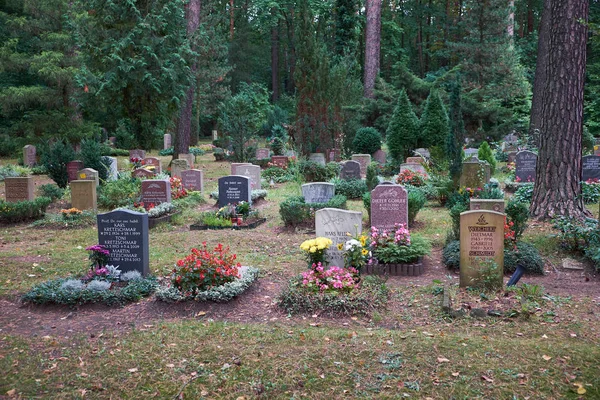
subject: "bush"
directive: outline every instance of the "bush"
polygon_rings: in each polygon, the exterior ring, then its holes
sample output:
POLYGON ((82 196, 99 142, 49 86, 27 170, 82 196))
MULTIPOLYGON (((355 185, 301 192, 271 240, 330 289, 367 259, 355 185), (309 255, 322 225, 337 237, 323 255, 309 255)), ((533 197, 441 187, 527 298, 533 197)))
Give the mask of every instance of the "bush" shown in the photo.
POLYGON ((29 168, 16 165, 8 165, 0 166, 0 182, 5 180, 6 177, 24 177, 28 176, 31 172, 29 168))
POLYGON ((282 183, 294 180, 295 176, 294 171, 290 169, 285 169, 278 167, 269 167, 261 172, 261 176, 269 182, 272 178, 275 183, 282 183))
POLYGON ((293 227, 308 223, 313 225, 314 221, 314 213, 318 210, 324 208, 335 208, 346 209, 347 198, 345 196, 337 194, 328 203, 315 203, 307 204, 302 196, 292 196, 280 203, 280 207, 279 212, 285 226, 291 226, 293 227))
POLYGON ((44 218, 35 221, 30 225, 33 227, 42 227, 52 229, 63 229, 80 228, 94 226, 97 220, 97 215, 94 211, 88 210, 73 212, 73 208, 68 210, 61 210, 61 214, 46 214, 44 218))
POLYGON ((409 225, 414 224, 415 219, 418 213, 423 206, 426 202, 426 198, 424 192, 417 188, 413 188, 408 190, 408 221, 409 225))
POLYGON ((412 233, 409 246, 396 244, 391 244, 387 246, 378 248, 373 251, 373 257, 377 259, 380 264, 392 264, 409 263, 417 261, 418 258, 430 253, 431 249, 430 242, 425 238, 419 235, 413 234, 412 233))
POLYGON ((368 214, 369 219, 370 221, 371 207, 371 192, 367 192, 362 195, 363 205, 366 210, 368 214))
POLYGON ((10 157, 17 153, 17 144, 15 140, 11 138, 11 136, 7 134, 2 134, 0 137, 0 157, 10 157))
POLYGON ((109 171, 107 170, 110 163, 108 158, 102 156, 100 143, 99 143, 91 139, 81 141, 81 151, 79 157, 84 164, 85 168, 90 168, 96 170, 101 184, 104 184, 107 180, 109 171))
POLYGON ((300 276, 290 280, 288 285, 278 297, 277 302, 279 307, 289 314, 307 313, 312 314, 316 312, 322 312, 328 315, 368 315, 372 312, 378 309, 385 308, 389 297, 389 290, 381 278, 374 276, 366 276, 362 277, 361 286, 348 293, 316 292, 302 285, 302 277, 300 276))
POLYGON ((513 201, 521 203, 530 203, 532 199, 533 195, 534 185, 533 183, 524 183, 516 190, 512 197, 513 201))
POLYGON ((463 203, 457 203, 450 209, 450 215, 452 222, 452 227, 451 238, 457 240, 460 238, 460 214, 470 209, 471 208, 463 203))
POLYGON ((396 184, 407 185, 411 185, 416 187, 425 186, 426 176, 419 172, 414 171, 406 169, 401 172, 396 179, 396 184))
POLYGON ((43 217, 48 206, 53 201, 48 197, 39 197, 31 201, 9 202, 0 199, 0 222, 5 223, 15 223, 34 219, 38 219, 43 217))
MULTIPOLYGON (((206 151, 198 147, 189 147, 189 154, 193 154, 195 156, 199 156, 203 155, 207 152, 206 151)), ((174 153, 174 147, 171 147, 167 149, 160 150, 158 154, 161 156, 172 156, 174 153)))
POLYGON ((515 232, 515 238, 520 240, 520 238, 527 227, 527 221, 529 217, 529 204, 516 201, 512 199, 508 201, 508 202, 505 208, 505 213, 507 217, 508 222, 513 222, 513 226, 512 228, 515 232))
POLYGON ((335 177, 339 174, 340 168, 339 164, 335 163, 330 163, 325 166, 308 160, 304 160, 299 162, 297 167, 299 172, 303 177, 305 182, 326 182, 335 177))
POLYGON ((367 189, 368 191, 372 191, 379 183, 378 172, 378 164, 376 163, 371 163, 367 166, 366 175, 366 183, 367 189))
POLYGON ((586 204, 594 203, 598 203, 600 199, 600 182, 596 179, 594 180, 589 180, 586 182, 582 182, 582 195, 583 199, 586 204))
POLYGON ((138 199, 141 187, 141 182, 138 178, 124 177, 117 180, 108 182, 99 188, 97 197, 99 206, 106 209, 113 209, 119 207, 123 207, 133 203, 138 199))
MULTIPOLYGON (((511 273, 515 271, 517 266, 521 265, 527 273, 544 275, 544 262, 536 248, 532 244, 521 242, 517 242, 517 249, 504 248, 504 273, 511 273)), ((460 243, 457 239, 447 244, 442 253, 442 262, 450 269, 460 269, 460 243)))
POLYGON ((329 181, 335 185, 335 193, 337 194, 346 196, 346 198, 351 199, 361 199, 364 193, 366 193, 368 190, 366 182, 360 179, 352 179, 346 180, 335 178, 329 181))
POLYGON ((289 141, 286 129, 280 125, 274 125, 271 130, 271 137, 270 146, 272 151, 274 155, 283 155, 285 149, 286 143, 289 141))
POLYGON ((54 184, 45 184, 40 186, 40 191, 43 197, 47 197, 51 199, 52 201, 53 202, 61 198, 64 194, 65 190, 61 188, 54 184))
POLYGON ((381 135, 375 128, 369 127, 365 127, 357 130, 357 131, 352 142, 352 149, 355 154, 369 154, 371 155, 381 148, 381 142, 382 140, 381 135))
POLYGON ((495 171, 496 165, 496 160, 494 156, 493 152, 489 145, 485 140, 480 146, 478 150, 478 158, 483 161, 487 161, 490 165, 491 173, 493 175, 495 171))
POLYGON ((68 183, 67 163, 75 159, 75 153, 71 146, 59 140, 47 151, 42 152, 41 158, 41 162, 46 168, 48 172, 48 176, 61 188, 66 188, 68 183))

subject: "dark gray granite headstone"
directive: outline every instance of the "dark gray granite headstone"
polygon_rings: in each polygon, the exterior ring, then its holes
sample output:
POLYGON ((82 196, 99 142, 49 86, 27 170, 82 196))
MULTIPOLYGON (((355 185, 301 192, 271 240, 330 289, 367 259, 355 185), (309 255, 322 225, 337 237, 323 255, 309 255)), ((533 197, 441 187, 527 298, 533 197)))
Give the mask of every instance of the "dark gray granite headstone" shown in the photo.
POLYGON ((118 266, 122 272, 126 272, 134 270, 138 271, 143 275, 147 275, 150 273, 149 266, 149 246, 148 223, 148 214, 124 210, 119 210, 97 215, 98 235, 98 240, 99 244, 104 246, 110 251, 108 264, 118 266))
POLYGON ((586 181, 590 179, 600 179, 600 156, 592 155, 582 157, 582 181, 586 181))
POLYGON ((330 183, 321 182, 302 184, 302 194, 307 204, 316 203, 325 203, 330 201, 335 194, 335 185, 330 183))
POLYGON ((244 201, 251 203, 251 181, 249 177, 234 175, 218 178, 218 191, 219 195, 218 202, 219 208, 228 204, 238 203, 244 201))
POLYGON ((354 179, 361 179, 361 166, 359 162, 351 160, 343 162, 341 167, 340 174, 340 178, 345 180, 354 179))
POLYGON ((515 179, 519 182, 535 182, 536 175, 536 171, 537 155, 530 151, 525 150, 517 153, 515 161, 515 179))

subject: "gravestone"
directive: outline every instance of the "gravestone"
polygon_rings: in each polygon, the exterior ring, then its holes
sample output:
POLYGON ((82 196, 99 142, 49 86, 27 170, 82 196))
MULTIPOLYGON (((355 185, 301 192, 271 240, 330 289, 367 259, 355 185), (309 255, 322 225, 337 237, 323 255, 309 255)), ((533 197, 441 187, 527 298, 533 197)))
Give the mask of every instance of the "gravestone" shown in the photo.
POLYGON ((172 138, 171 134, 164 134, 163 139, 163 148, 164 150, 169 149, 172 145, 172 138))
POLYGON ((340 178, 345 180, 354 179, 361 179, 361 169, 360 164, 356 161, 350 160, 342 163, 340 173, 340 178))
POLYGON ((530 151, 525 150, 517 153, 515 161, 515 180, 519 182, 535 182, 536 172, 537 155, 530 151))
POLYGON ((98 239, 99 244, 104 246, 110 251, 108 263, 110 265, 118 266, 122 273, 130 271, 137 271, 144 275, 150 274, 149 265, 149 239, 148 214, 125 210, 119 210, 97 215, 98 239))
POLYGON ((600 155, 600 146, 596 145, 594 147, 594 155, 596 155, 596 156, 600 155))
POLYGON ((187 190, 198 191, 203 192, 203 171, 196 169, 188 169, 190 170, 185 170, 181 172, 181 179, 183 188, 187 190))
POLYGON ((137 158, 141 160, 145 158, 145 150, 137 149, 131 149, 133 150, 129 150, 129 158, 137 158))
POLYGON ((245 176, 250 178, 251 184, 251 190, 257 190, 261 189, 261 168, 256 165, 248 164, 250 165, 239 165, 235 167, 232 175, 238 175, 245 176))
POLYGON ((493 211, 480 210, 461 212, 460 219, 460 287, 480 285, 484 279, 494 281, 500 288, 503 284, 504 246, 504 230, 505 214, 493 211), (490 271, 485 272, 486 267, 489 268, 491 263, 495 263, 497 271, 488 277, 490 271))
POLYGON ((366 170, 368 166, 371 162, 371 156, 368 154, 353 154, 351 158, 354 162, 355 161, 359 162, 361 169, 361 177, 365 177, 366 175, 366 170))
POLYGON ((394 184, 379 184, 371 192, 371 225, 380 229, 393 230, 396 224, 405 224, 408 228, 408 194, 406 190, 403 186, 394 184))
POLYGON ((142 181, 141 190, 141 201, 147 204, 151 203, 156 205, 163 203, 171 203, 171 187, 169 179, 150 179, 148 180, 142 181))
POLYGON ((94 169, 90 168, 85 168, 79 171, 78 172, 78 180, 91 180, 95 182, 96 186, 99 186, 99 177, 98 173, 99 172, 94 169))
POLYGON ((110 147, 116 147, 117 138, 114 136, 112 136, 108 138, 110 147))
POLYGON ((325 164, 326 166, 326 161, 325 154, 323 153, 311 153, 309 156, 309 161, 311 161, 324 166, 325 164))
POLYGON ((341 150, 336 148, 332 149, 329 149, 327 153, 328 157, 328 162, 339 162, 341 159, 341 150))
POLYGON ((183 159, 176 159, 171 161, 171 176, 174 177, 181 178, 181 173, 183 170, 187 170, 191 168, 187 160, 183 159))
POLYGON ((190 153, 186 154, 178 154, 178 158, 181 159, 186 160, 188 163, 189 168, 193 168, 195 163, 195 155, 190 153))
POLYGON ((268 159, 270 155, 270 150, 267 148, 258 148, 256 151, 255 158, 259 160, 264 159, 268 159))
POLYGON ((36 159, 36 147, 32 145, 27 145, 23 147, 23 162, 24 166, 29 167, 35 166, 37 162, 36 159))
POLYGON ((410 164, 421 164, 425 162, 425 160, 421 157, 407 157, 405 163, 410 164))
POLYGON ((332 208, 324 208, 315 212, 315 229, 317 237, 325 237, 331 239, 333 243, 325 253, 325 258, 329 265, 343 267, 344 265, 343 251, 338 250, 337 245, 340 243, 344 243, 349 240, 348 233, 353 236, 362 234, 362 213, 357 211, 351 211, 332 208))
POLYGON ((27 176, 25 177, 5 177, 5 197, 7 202, 31 201, 35 199, 34 192, 34 181, 33 176, 27 176))
POLYGON ((243 201, 251 203, 251 182, 249 178, 244 176, 230 175, 218 179, 218 191, 219 195, 218 202, 218 206, 222 207, 228 204, 234 204, 243 201))
POLYGON ((142 180, 149 179, 153 178, 155 176, 154 172, 151 171, 144 168, 137 168, 131 174, 133 178, 138 178, 142 180))
POLYGON ((486 210, 504 213, 505 209, 505 201, 502 199, 480 199, 470 198, 470 210, 486 210))
POLYGON ((236 175, 235 172, 238 166, 249 165, 253 165, 250 163, 231 163, 231 171, 230 169, 231 175, 236 175))
POLYGON ((467 148, 463 150, 466 158, 473 156, 473 155, 477 156, 478 154, 478 149, 474 148, 467 148))
POLYGON ((147 167, 149 166, 154 167, 153 172, 159 175, 162 171, 161 163, 160 159, 159 159, 155 157, 149 157, 142 160, 142 165, 143 165, 147 167))
POLYGON ((378 163, 382 165, 386 164, 387 160, 387 155, 385 151, 380 149, 373 154, 373 159, 378 163))
POLYGON ((74 160, 67 163, 66 166, 67 168, 68 182, 70 182, 78 179, 78 171, 84 168, 84 166, 83 162, 78 160, 74 160))
POLYGON ((513 151, 507 153, 507 162, 509 163, 513 163, 517 160, 516 159, 517 152, 513 151))
POLYGON ((510 135, 505 136, 503 140, 503 148, 512 147, 516 147, 518 144, 518 138, 517 136, 513 134, 508 134, 510 135))
POLYGON ((303 184, 301 188, 304 199, 306 204, 319 203, 327 203, 334 197, 335 193, 335 185, 330 183, 318 182, 312 183, 303 184))
POLYGON ((425 148, 419 148, 415 150, 414 150, 413 154, 422 156, 427 159, 431 158, 431 155, 429 150, 425 148))
POLYGON ((414 172, 418 172, 422 174, 427 176, 427 173, 424 167, 421 163, 405 163, 400 165, 400 173, 401 173, 405 170, 409 170, 414 172))
POLYGON ((462 168, 462 172, 460 178, 460 186, 470 188, 483 188, 488 181, 489 169, 489 165, 486 163, 476 161, 474 162, 463 162, 462 168))
POLYGON ((600 156, 592 155, 582 157, 582 181, 586 181, 590 179, 600 179, 600 156))
POLYGON ((118 169, 117 158, 115 157, 108 157, 108 156, 104 158, 107 162, 106 168, 107 166, 108 175, 107 177, 108 181, 113 181, 118 179, 118 169))
POLYGON ((218 131, 216 130, 212 130, 212 139, 213 141, 218 140, 218 131))
POLYGON ((96 185, 95 181, 89 180, 75 180, 69 183, 71 191, 71 201, 72 207, 81 210, 97 210, 97 198, 96 185))
POLYGON ((286 156, 272 156, 271 158, 271 162, 276 166, 281 168, 285 168, 287 167, 289 162, 289 158, 286 156))
POLYGON ((81 143, 78 143, 74 145, 74 149, 75 153, 80 153, 81 151, 81 143))

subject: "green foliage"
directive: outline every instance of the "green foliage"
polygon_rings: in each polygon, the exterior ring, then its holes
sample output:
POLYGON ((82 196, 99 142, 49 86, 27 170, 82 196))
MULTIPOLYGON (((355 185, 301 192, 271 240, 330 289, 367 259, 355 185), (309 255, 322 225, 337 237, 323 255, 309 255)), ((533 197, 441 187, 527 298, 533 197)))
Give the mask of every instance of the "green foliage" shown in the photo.
POLYGON ((390 244, 386 246, 376 248, 373 252, 373 256, 377 259, 380 264, 399 264, 416 262, 418 258, 429 254, 431 250, 431 243, 425 238, 417 234, 411 234, 411 242, 410 246, 395 244, 390 244))
POLYGON ((336 194, 328 203, 315 203, 307 204, 302 196, 296 196, 290 197, 280 203, 279 213, 285 226, 291 226, 293 227, 305 224, 310 224, 314 223, 314 213, 318 210, 324 208, 332 208, 347 209, 346 204, 347 198, 342 195, 336 194))
POLYGON ((460 244, 459 240, 452 240, 443 248, 442 253, 442 262, 447 268, 457 270, 460 268, 460 244))
POLYGON ((39 197, 31 201, 7 202, 0 199, 0 223, 15 223, 34 219, 38 219, 43 217, 48 206, 53 201, 47 197, 39 197))
POLYGON ((283 126, 279 125, 274 125, 271 131, 271 149, 274 155, 283 155, 287 143, 289 139, 286 130, 283 126))
POLYGON ((506 204, 505 211, 508 222, 513 222, 513 226, 512 228, 515 232, 515 237, 517 240, 520 239, 523 233, 527 227, 527 221, 529 217, 529 204, 527 203, 519 202, 512 199, 506 204))
POLYGON ((42 196, 50 198, 53 202, 61 198, 64 194, 65 190, 53 184, 44 184, 39 187, 42 196))
POLYGON ((584 125, 582 133, 582 153, 585 154, 593 154, 594 152, 595 139, 594 137, 590 132, 588 128, 584 125))
POLYGON ((583 199, 586 204, 594 204, 600 202, 600 182, 593 182, 581 182, 582 190, 582 195, 583 199))
POLYGON ((335 177, 339 174, 340 168, 339 164, 335 163, 329 163, 324 166, 315 162, 308 160, 303 160, 297 163, 298 172, 302 175, 305 182, 326 182, 335 177))
POLYGON ((429 148, 431 152, 431 147, 443 148, 443 144, 448 136, 450 127, 448 115, 443 102, 437 90, 432 89, 429 94, 425 106, 420 122, 420 130, 418 138, 417 147, 429 148))
POLYGON ((423 207, 427 200, 425 195, 423 191, 418 188, 408 188, 408 221, 409 225, 414 224, 415 219, 419 211, 423 207))
POLYGON ((446 139, 445 145, 447 157, 450 163, 449 173, 457 187, 462 169, 462 164, 463 156, 462 145, 464 141, 465 131, 460 94, 461 90, 460 85, 460 80, 458 79, 451 84, 450 99, 449 115, 450 125, 450 130, 446 139))
POLYGON ((48 176, 55 181, 60 188, 66 188, 68 183, 67 164, 69 162, 75 160, 75 153, 71 146, 60 140, 52 145, 47 151, 43 151, 41 155, 41 163, 45 166, 48 171, 48 176))
POLYGON ((389 297, 389 290, 381 278, 374 276, 362 276, 360 288, 355 289, 348 293, 326 292, 316 292, 303 286, 301 276, 291 279, 289 285, 282 290, 277 300, 278 306, 286 312, 290 314, 299 314, 304 313, 308 314, 319 313, 323 313, 329 315, 368 315, 372 312, 378 309, 385 308, 389 297))
MULTIPOLYGON (((22 296, 23 303, 44 304, 51 304, 80 305, 88 303, 102 303, 111 306, 121 306, 131 302, 136 302, 152 294, 158 286, 155 277, 149 277, 129 280, 125 287, 115 286, 108 290, 94 290, 83 286, 80 288, 63 284, 71 279, 60 279, 52 280, 36 285, 28 292, 22 296)), ((89 283, 98 282, 98 280, 94 280, 89 283)))
POLYGON ((470 206, 463 204, 465 203, 457 202, 450 210, 450 217, 452 221, 452 227, 451 238, 457 240, 460 238, 460 214, 464 212, 469 210, 470 206))
POLYGON ((352 142, 352 151, 357 154, 369 154, 371 155, 381 148, 381 135, 375 128, 369 127, 365 127, 357 130, 357 131, 352 142))
POLYGON ((401 164, 407 156, 409 156, 417 146, 418 128, 418 120, 413 110, 405 90, 399 94, 398 102, 393 114, 386 132, 386 138, 389 151, 391 156, 397 164, 401 164))
POLYGON ((487 142, 488 141, 483 141, 478 150, 478 158, 483 161, 487 161, 490 165, 492 175, 494 174, 496 166, 496 160, 495 158, 492 150, 487 142))
POLYGON ((136 201, 139 196, 141 188, 141 182, 138 178, 124 177, 117 180, 108 182, 99 188, 97 196, 97 201, 99 206, 106 209, 112 209, 129 205, 136 201))
POLYGON ((376 163, 370 163, 367 167, 366 173, 366 177, 365 182, 366 182, 367 190, 370 191, 374 189, 379 183, 378 172, 378 164, 376 163))
POLYGON ((228 136, 231 142, 234 153, 234 159, 239 162, 245 162, 254 156, 255 148, 248 146, 247 142, 257 135, 261 126, 265 120, 269 105, 268 93, 265 88, 255 84, 250 85, 246 84, 242 84, 239 92, 234 96, 225 101, 220 107, 219 122, 223 130, 228 136))
POLYGON ((110 162, 108 158, 102 156, 101 145, 97 141, 90 139, 81 141, 81 150, 79 154, 79 158, 84 164, 84 168, 92 168, 98 172, 99 179, 101 184, 105 183, 108 177, 109 170, 108 169, 110 162))
POLYGON ((335 193, 346 197, 349 199, 361 199, 364 193, 366 193, 368 190, 366 183, 361 179, 352 179, 346 180, 335 178, 330 182, 335 184, 335 193))
POLYGON ((3 181, 7 177, 24 177, 28 176, 31 172, 29 168, 16 165, 9 164, 7 165, 0 165, 0 182, 3 181))
POLYGON ((597 238, 600 233, 597 220, 591 218, 587 218, 580 220, 561 216, 557 216, 553 221, 553 227, 559 231, 558 237, 565 248, 572 251, 584 251, 592 242, 597 242, 597 238))
POLYGON ((532 199, 533 195, 534 185, 533 183, 524 183, 520 185, 520 186, 513 195, 511 199, 516 202, 523 203, 530 203, 532 199))
POLYGON ((10 157, 16 154, 17 148, 17 144, 15 140, 11 136, 7 134, 0 134, 0 157, 10 157))
POLYGON ((364 193, 362 197, 363 202, 363 206, 367 212, 369 220, 370 220, 371 216, 371 192, 369 191, 365 193, 364 193))
POLYGON ((261 176, 269 182, 272 178, 275 183, 281 183, 291 181, 295 179, 295 170, 290 168, 285 169, 278 167, 270 167, 261 171, 261 176))
POLYGON ((231 219, 222 218, 215 213, 209 211, 201 214, 196 218, 195 223, 198 224, 205 225, 213 227, 229 227, 233 225, 231 219))

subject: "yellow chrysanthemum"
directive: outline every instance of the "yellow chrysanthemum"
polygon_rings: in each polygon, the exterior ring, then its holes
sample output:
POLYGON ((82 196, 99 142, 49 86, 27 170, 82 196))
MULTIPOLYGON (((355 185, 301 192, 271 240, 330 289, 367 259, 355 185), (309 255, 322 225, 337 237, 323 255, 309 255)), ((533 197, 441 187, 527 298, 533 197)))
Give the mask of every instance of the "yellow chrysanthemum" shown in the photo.
POLYGON ((313 253, 315 253, 317 249, 315 246, 314 246, 310 248, 310 252, 313 253))

